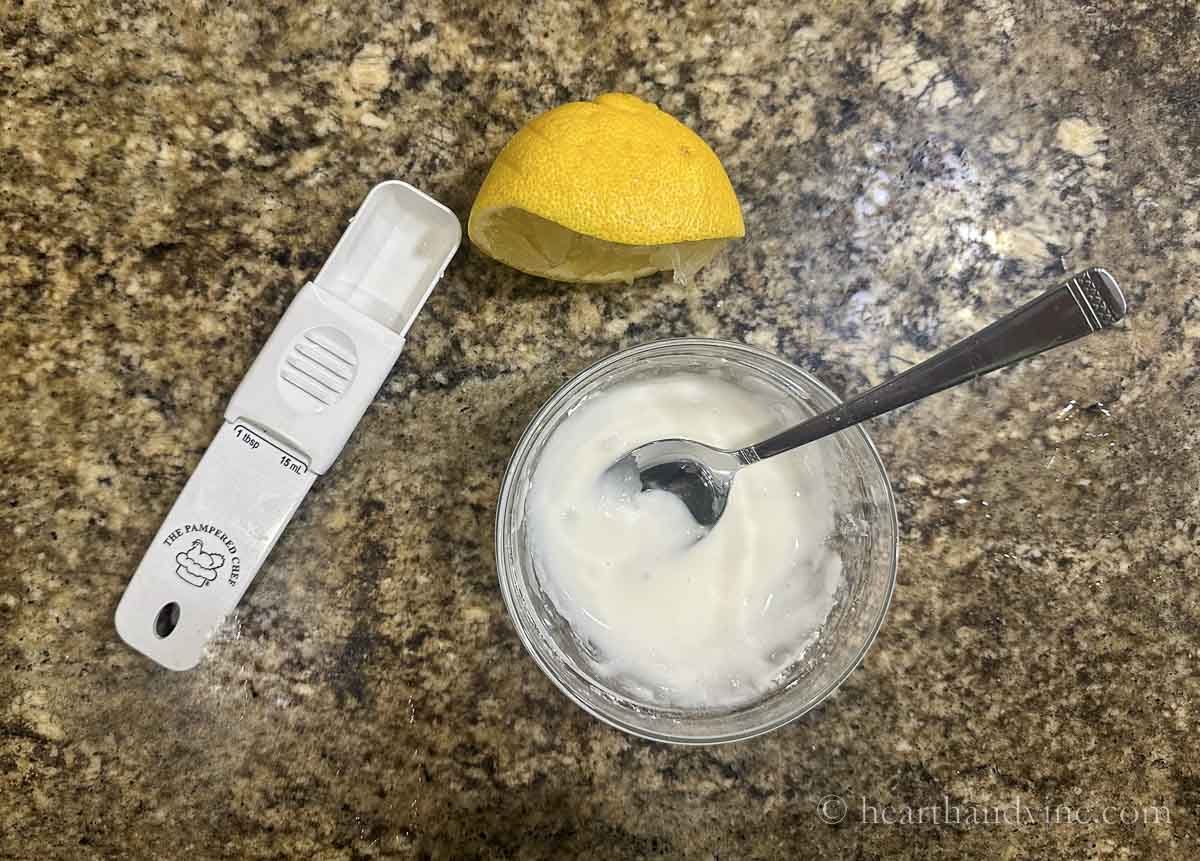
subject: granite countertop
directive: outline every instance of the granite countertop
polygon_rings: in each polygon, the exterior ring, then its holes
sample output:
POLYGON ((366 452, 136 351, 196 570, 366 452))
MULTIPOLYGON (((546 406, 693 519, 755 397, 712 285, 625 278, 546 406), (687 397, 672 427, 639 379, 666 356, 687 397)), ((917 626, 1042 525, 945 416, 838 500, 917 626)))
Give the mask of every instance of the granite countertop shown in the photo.
POLYGON ((7 858, 545 857, 636 858, 1194 858, 1200 831, 1200 678, 1198 370, 1200 229, 1200 31, 1194 2, 1024 0, 607 4, 342 3, 75 4, 16 0, 0 21, 0 708, 0 856, 7 858), (761 740, 690 750, 630 739, 568 703, 524 653, 502 607, 492 555, 494 505, 505 460, 532 413, 565 377, 614 350, 663 336, 714 335, 773 349, 848 393, 902 369, 1090 264, 1108 265, 1126 288, 1132 311, 1124 326, 871 424, 898 497, 903 547, 896 597, 874 651, 835 697, 794 724, 761 740), (218 425, 224 402, 297 289, 314 274, 367 190, 385 177, 409 180, 465 216, 492 157, 523 122, 557 103, 617 89, 640 93, 696 129, 721 156, 743 203, 748 235, 685 288, 652 277, 628 286, 574 288, 523 277, 464 245, 414 327, 406 351, 336 466, 319 482, 199 669, 178 675, 156 667, 117 640, 111 615, 128 578, 218 425), (958 806, 960 822, 904 824, 904 809, 958 806), (988 823, 978 809, 1020 806, 1014 820, 988 823))

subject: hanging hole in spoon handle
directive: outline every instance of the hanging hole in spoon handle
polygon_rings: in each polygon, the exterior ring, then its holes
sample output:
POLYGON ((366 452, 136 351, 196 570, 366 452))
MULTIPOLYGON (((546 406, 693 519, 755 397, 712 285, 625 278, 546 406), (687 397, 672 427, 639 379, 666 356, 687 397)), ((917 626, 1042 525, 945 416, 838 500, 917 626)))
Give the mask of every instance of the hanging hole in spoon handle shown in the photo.
POLYGON ((959 343, 837 407, 752 447, 737 452, 742 463, 751 463, 800 446, 987 373, 1113 325, 1125 316, 1128 305, 1116 281, 1105 269, 1093 268, 1078 274, 959 343))

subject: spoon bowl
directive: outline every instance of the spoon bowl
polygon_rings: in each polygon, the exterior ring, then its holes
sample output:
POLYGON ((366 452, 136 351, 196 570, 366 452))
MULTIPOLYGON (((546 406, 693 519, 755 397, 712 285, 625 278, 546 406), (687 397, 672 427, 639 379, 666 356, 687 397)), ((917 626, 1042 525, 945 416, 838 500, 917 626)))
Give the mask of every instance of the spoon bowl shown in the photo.
POLYGON ((609 473, 623 476, 636 475, 643 491, 660 490, 679 497, 697 523, 710 530, 723 514, 731 490, 734 474, 744 463, 737 452, 712 447, 689 439, 676 438, 652 441, 631 451, 609 468, 609 473))

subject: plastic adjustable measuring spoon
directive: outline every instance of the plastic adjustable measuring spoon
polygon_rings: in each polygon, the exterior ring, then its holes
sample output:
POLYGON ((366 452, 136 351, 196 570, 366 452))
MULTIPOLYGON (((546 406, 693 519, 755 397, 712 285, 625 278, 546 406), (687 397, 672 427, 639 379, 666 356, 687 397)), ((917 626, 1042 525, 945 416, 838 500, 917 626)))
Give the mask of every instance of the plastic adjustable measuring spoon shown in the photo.
POLYGON ((116 610, 116 630, 127 644, 165 667, 180 671, 196 666, 212 633, 238 602, 317 477, 330 468, 401 352, 407 331, 460 244, 462 228, 453 212, 404 182, 381 183, 370 192, 315 280, 299 291, 229 402, 222 426, 174 504, 134 574, 116 610))

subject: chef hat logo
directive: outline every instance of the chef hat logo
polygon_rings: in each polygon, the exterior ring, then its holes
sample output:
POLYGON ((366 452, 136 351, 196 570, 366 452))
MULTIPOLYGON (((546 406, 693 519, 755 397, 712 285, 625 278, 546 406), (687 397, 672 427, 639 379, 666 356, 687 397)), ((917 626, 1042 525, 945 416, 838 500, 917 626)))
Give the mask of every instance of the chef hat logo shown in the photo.
POLYGON ((177 569, 176 574, 193 585, 202 586, 216 578, 216 572, 223 566, 225 559, 224 555, 204 552, 202 541, 197 539, 193 541, 187 550, 176 554, 177 569))

